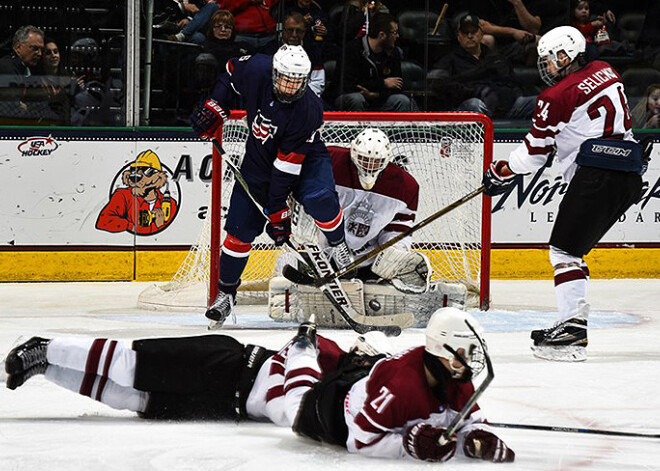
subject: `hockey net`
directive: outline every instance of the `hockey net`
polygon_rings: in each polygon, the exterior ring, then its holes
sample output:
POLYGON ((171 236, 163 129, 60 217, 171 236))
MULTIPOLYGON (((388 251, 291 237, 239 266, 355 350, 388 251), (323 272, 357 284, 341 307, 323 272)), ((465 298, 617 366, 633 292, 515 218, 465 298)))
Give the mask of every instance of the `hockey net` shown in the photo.
MULTIPOLYGON (((420 186, 417 223, 480 186, 483 173, 492 160, 492 122, 481 113, 447 113, 326 113, 322 136, 326 145, 349 147, 352 140, 366 127, 376 127, 384 131, 390 139, 395 163, 402 166, 416 178, 420 186)), ((459 282, 465 284, 478 300, 475 304, 487 310, 489 296, 490 235, 490 198, 474 198, 413 235, 413 250, 425 253, 433 265, 432 281, 459 282)), ((222 174, 214 172, 210 198, 210 216, 205 219, 198 238, 170 283, 150 286, 137 299, 140 306, 156 309, 179 309, 204 308, 217 293, 220 242, 224 237, 224 218, 235 179, 230 169, 225 164, 222 174)), ((274 245, 265 233, 254 241, 249 261, 243 276, 238 303, 266 303, 269 280, 276 275, 282 250, 274 245)), ((231 118, 224 126, 221 141, 228 158, 240 165, 249 131, 242 113, 233 113, 231 118)), ((214 149, 213 168, 221 167, 221 159, 214 149)))

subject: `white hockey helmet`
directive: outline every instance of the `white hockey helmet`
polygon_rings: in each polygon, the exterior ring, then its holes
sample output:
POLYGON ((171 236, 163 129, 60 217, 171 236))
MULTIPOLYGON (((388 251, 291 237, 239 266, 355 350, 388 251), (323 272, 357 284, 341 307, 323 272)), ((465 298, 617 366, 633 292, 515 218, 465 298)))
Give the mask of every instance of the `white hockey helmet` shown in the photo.
POLYGON ((434 356, 448 360, 452 364, 461 348, 463 359, 472 371, 472 376, 477 376, 483 369, 485 365, 485 359, 483 349, 477 335, 483 340, 483 329, 475 318, 468 313, 454 307, 444 307, 435 311, 429 319, 426 329, 426 351, 434 356))
POLYGON ((549 31, 541 37, 537 46, 538 58, 537 64, 541 78, 547 85, 553 85, 559 82, 568 72, 567 68, 577 60, 579 56, 585 52, 586 48, 586 40, 582 33, 577 29, 571 26, 560 26, 549 31), (564 57, 568 58, 568 62, 560 66, 559 61, 564 57), (556 70, 552 71, 548 71, 550 61, 553 64, 549 67, 556 70), (559 53, 563 53, 562 58, 559 57, 559 53))
POLYGON ((310 76, 311 70, 311 63, 307 54, 301 46, 283 44, 273 56, 273 63, 272 72, 274 93, 278 101, 285 103, 291 103, 301 98, 306 91, 310 76))
POLYGON ((366 128, 356 136, 356 137, 351 143, 351 160, 357 168, 359 178, 361 186, 366 190, 370 190, 375 184, 380 174, 392 159, 391 146, 390 142, 386 134, 381 130, 374 128, 366 128))
POLYGON ((363 334, 358 335, 350 350, 352 352, 368 355, 377 355, 381 354, 392 355, 394 351, 391 343, 388 337, 383 332, 377 331, 370 331, 363 334))

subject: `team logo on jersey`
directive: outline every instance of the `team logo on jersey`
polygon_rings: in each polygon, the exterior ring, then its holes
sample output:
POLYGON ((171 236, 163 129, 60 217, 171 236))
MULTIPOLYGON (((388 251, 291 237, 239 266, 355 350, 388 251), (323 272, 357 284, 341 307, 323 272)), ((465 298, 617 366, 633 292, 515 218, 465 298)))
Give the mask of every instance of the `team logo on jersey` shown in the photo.
POLYGON ((252 132, 255 138, 260 140, 264 145, 268 139, 273 137, 276 133, 278 128, 277 126, 273 125, 272 120, 265 118, 261 113, 259 109, 257 114, 252 124, 252 132))
POLYGON ((361 201, 350 212, 347 218, 346 230, 355 236, 362 238, 367 236, 371 228, 375 212, 372 209, 372 204, 368 201, 361 201))

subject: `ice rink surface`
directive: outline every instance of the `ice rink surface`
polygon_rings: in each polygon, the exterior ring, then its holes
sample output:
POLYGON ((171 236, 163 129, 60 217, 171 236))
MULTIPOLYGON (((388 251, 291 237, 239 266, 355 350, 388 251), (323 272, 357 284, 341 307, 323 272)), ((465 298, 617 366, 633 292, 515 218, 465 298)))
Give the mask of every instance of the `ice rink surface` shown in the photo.
MULTIPOLYGON (((326 446, 298 438, 290 430, 255 422, 146 422, 130 412, 117 411, 36 377, 14 392, 5 388, 3 371, 0 392, 0 471, 129 470, 245 470, 264 471, 302 469, 318 471, 341 470, 379 471, 409 469, 481 470, 660 470, 660 439, 623 437, 563 432, 499 429, 498 433, 516 452, 515 464, 492 464, 459 457, 440 465, 409 460, 389 461, 350 455, 342 448, 326 446)), ((660 434, 660 280, 591 280, 588 298, 591 308, 588 359, 585 363, 555 363, 534 359, 530 352, 529 329, 550 326, 554 320, 554 295, 552 281, 493 282, 493 308, 488 312, 473 312, 484 326, 496 377, 479 402, 491 422, 577 427, 651 434, 660 434)), ((165 313, 137 309, 136 300, 145 283, 26 283, 0 285, 0 355, 1 359, 18 341, 34 336, 84 335, 129 340, 146 337, 206 334, 203 313, 165 313)), ((262 307, 241 307, 236 325, 229 324, 221 333, 229 333, 241 341, 279 349, 295 333, 295 325, 271 322, 262 307)), ((409 329, 392 341, 397 350, 424 343, 423 329, 409 329)), ((344 347, 349 347, 356 335, 349 331, 321 330, 344 347)))

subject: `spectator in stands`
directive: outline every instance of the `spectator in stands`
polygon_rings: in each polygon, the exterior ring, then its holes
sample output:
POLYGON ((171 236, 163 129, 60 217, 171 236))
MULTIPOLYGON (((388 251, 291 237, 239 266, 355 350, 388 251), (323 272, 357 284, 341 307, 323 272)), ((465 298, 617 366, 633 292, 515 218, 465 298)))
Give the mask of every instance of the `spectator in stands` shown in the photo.
POLYGON ((303 41, 303 46, 309 57, 313 67, 315 62, 323 64, 324 47, 330 36, 329 26, 330 22, 327 13, 315 2, 311 0, 294 0, 285 4, 284 9, 284 18, 291 13, 300 13, 304 19, 305 24, 307 29, 303 41))
POLYGON ((222 9, 226 9, 233 13, 235 22, 236 40, 248 44, 251 49, 256 52, 260 52, 272 46, 271 43, 278 41, 275 33, 276 21, 270 13, 271 9, 277 4, 278 0, 217 0, 222 9))
POLYGON ((536 100, 534 96, 522 96, 522 89, 513 77, 513 68, 511 62, 503 55, 492 51, 481 42, 484 35, 480 20, 476 15, 468 13, 459 18, 457 32, 458 46, 434 65, 435 78, 431 84, 431 89, 437 102, 434 108, 445 109, 455 109, 461 111, 478 111, 495 118, 518 119, 530 118, 534 109, 536 100))
POLYGON ((632 114, 633 128, 656 129, 660 128, 660 84, 651 84, 646 90, 644 97, 633 109, 631 113, 632 114))
POLYGON ((338 109, 349 111, 410 111, 417 108, 413 100, 403 93, 404 85, 401 68, 402 56, 400 49, 396 47, 396 42, 399 37, 398 21, 389 13, 377 13, 371 22, 368 35, 352 41, 347 45, 344 61, 339 63, 338 86, 341 93, 334 103, 338 109))
MULTIPOLYGON (((308 30, 308 25, 301 13, 295 11, 287 14, 284 20, 282 34, 282 43, 292 45, 302 45, 309 57, 312 67, 309 84, 309 86, 319 97, 324 92, 326 80, 321 51, 313 45, 310 47, 306 39, 308 30)), ((270 54, 274 54, 281 45, 274 43, 265 53, 270 54)), ((310 42, 314 41, 310 37, 310 42)))
POLYGON ((44 39, 44 48, 42 57, 40 63, 37 68, 37 74, 41 75, 42 89, 47 97, 49 106, 58 117, 56 124, 65 125, 70 124, 70 117, 71 99, 78 84, 83 85, 83 79, 77 80, 64 70, 61 59, 60 50, 56 42, 50 38, 44 39))
POLYGON ((476 0, 468 1, 470 7, 469 11, 481 18, 481 27, 487 38, 484 42, 492 49, 495 41, 497 50, 515 63, 535 65, 537 36, 551 28, 565 23, 565 10, 559 0, 492 0, 487 2, 476 0))
POLYGON ((40 102, 45 100, 38 80, 33 76, 41 59, 44 46, 44 34, 42 30, 30 25, 19 27, 14 35, 12 45, 12 53, 0 59, 0 116, 8 118, 19 118, 38 119, 42 117, 37 111, 40 102))
POLYGON ((340 22, 338 38, 344 38, 348 41, 365 36, 375 13, 389 13, 388 7, 382 4, 380 0, 347 0, 340 22))
POLYGON ((614 39, 614 26, 616 22, 616 17, 614 13, 606 7, 600 7, 604 8, 601 13, 595 16, 591 15, 590 2, 587 0, 572 0, 570 8, 571 16, 571 25, 581 31, 585 38, 587 44, 586 51, 586 56, 588 60, 592 60, 601 55, 616 56, 628 56, 632 57, 635 46, 625 41, 621 42, 614 39))
POLYGON ((184 2, 184 8, 193 15, 191 20, 186 18, 180 21, 178 25, 181 31, 175 34, 167 36, 168 39, 176 41, 183 41, 198 44, 204 43, 205 37, 204 33, 207 29, 212 17, 219 9, 219 7, 215 0, 202 0, 202 5, 200 9, 195 3, 184 2))
POLYGON ((218 72, 223 72, 229 58, 252 54, 247 44, 235 41, 236 36, 234 26, 234 18, 231 12, 227 10, 219 10, 213 14, 203 46, 204 52, 212 54, 215 58, 219 67, 218 72))

